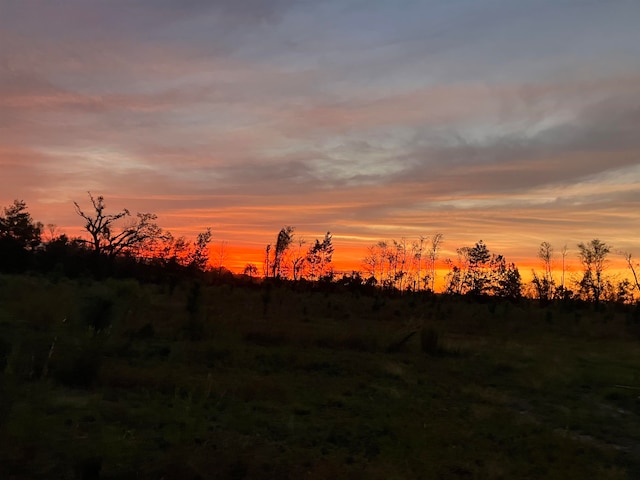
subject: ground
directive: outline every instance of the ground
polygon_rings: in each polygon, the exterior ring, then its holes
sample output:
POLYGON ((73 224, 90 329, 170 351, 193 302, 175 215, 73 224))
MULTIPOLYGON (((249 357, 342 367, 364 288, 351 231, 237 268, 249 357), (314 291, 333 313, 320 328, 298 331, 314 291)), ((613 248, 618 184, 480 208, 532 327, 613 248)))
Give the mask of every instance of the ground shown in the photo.
POLYGON ((640 315, 635 307, 610 305, 599 308, 575 303, 544 306, 528 301, 515 302, 422 295, 369 295, 359 292, 326 292, 311 288, 181 284, 176 287, 144 285, 132 280, 85 281, 23 276, 1 276, 0 291, 0 478, 39 478, 205 478, 256 479, 262 478, 485 479, 632 479, 640 477, 640 315))

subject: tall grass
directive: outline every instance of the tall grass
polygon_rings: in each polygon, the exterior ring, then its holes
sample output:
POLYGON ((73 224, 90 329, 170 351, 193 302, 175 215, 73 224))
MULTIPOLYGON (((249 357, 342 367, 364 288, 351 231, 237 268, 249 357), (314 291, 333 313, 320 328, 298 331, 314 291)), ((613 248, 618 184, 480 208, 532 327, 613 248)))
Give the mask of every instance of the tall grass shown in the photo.
POLYGON ((640 429, 638 328, 634 308, 607 308, 599 312, 583 306, 549 305, 543 308, 533 303, 474 303, 467 299, 430 296, 371 296, 296 290, 273 284, 267 292, 259 288, 180 284, 171 291, 130 281, 76 282, 21 276, 0 279, 0 478, 417 478, 558 478, 631 479, 640 477, 640 456, 636 439, 640 429))

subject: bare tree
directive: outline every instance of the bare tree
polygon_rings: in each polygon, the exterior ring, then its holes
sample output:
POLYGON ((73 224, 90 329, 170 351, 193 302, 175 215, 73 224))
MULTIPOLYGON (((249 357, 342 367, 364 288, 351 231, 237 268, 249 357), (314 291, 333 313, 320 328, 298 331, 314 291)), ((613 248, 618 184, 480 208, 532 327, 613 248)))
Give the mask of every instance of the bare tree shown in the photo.
POLYGON ((562 270, 561 285, 563 293, 564 293, 565 289, 565 279, 566 265, 565 263, 566 257, 568 253, 567 245, 565 244, 562 249, 561 251, 562 265, 562 270))
POLYGON ((263 263, 263 274, 266 279, 270 276, 271 266, 271 251, 272 247, 271 244, 268 244, 265 249, 265 257, 263 263))
POLYGON ((538 258, 543 262, 544 270, 544 276, 548 279, 549 283, 553 283, 552 270, 553 249, 552 245, 548 242, 544 241, 540 245, 538 252, 538 258))
POLYGON ((362 262, 363 268, 369 275, 375 279, 376 283, 389 286, 392 282, 395 254, 389 247, 388 242, 380 240, 367 248, 367 254, 362 262))
POLYGON ((47 232, 46 242, 52 242, 57 238, 59 237, 58 233, 58 229, 57 225, 50 223, 49 222, 46 226, 47 232))
POLYGON ((85 220, 85 228, 91 236, 91 240, 86 240, 82 242, 91 245, 96 254, 106 254, 113 257, 122 253, 138 251, 147 242, 162 235, 162 230, 155 222, 157 215, 149 213, 137 213, 135 220, 117 229, 118 221, 127 217, 131 217, 129 210, 124 209, 114 214, 105 214, 106 207, 103 196, 94 197, 89 191, 88 193, 93 209, 93 214, 88 214, 83 211, 77 202, 74 202, 76 213, 85 220))
POLYGON ((640 291, 640 285, 638 277, 636 270, 636 268, 638 265, 636 262, 634 265, 634 259, 632 258, 632 254, 627 252, 623 252, 624 257, 628 267, 631 271, 634 279, 635 285, 635 287, 639 293, 640 291))
POLYGON ((406 267, 407 265, 407 252, 406 239, 402 238, 399 242, 393 239, 392 261, 393 267, 393 275, 392 277, 393 285, 401 291, 403 292, 407 275, 406 267))
POLYGON ((396 266, 396 260, 397 258, 394 251, 390 246, 388 241, 380 241, 378 244, 382 261, 380 265, 381 269, 380 274, 382 285, 390 288, 394 282, 394 273, 396 266))
POLYGON ((443 239, 443 233, 436 232, 430 239, 430 246, 428 251, 429 267, 429 278, 431 282, 431 292, 435 291, 436 268, 436 264, 439 254, 441 246, 443 239))
POLYGON ((224 266, 224 261, 226 253, 226 248, 227 242, 223 240, 220 243, 217 254, 217 264, 218 274, 221 274, 224 266))
POLYGON ((377 243, 368 247, 366 256, 362 259, 362 265, 365 272, 372 278, 378 281, 378 276, 377 278, 379 263, 380 265, 381 261, 377 247, 377 243))
POLYGON ((297 246, 296 250, 291 259, 292 265, 292 269, 293 281, 297 280, 302 279, 304 273, 304 269, 306 261, 306 255, 302 253, 302 246, 306 243, 305 239, 301 237, 296 242, 297 246))
POLYGON ((258 274, 258 270, 257 266, 251 263, 247 263, 244 268, 243 270, 243 274, 248 276, 252 278, 258 274))
POLYGON ((423 258, 424 248, 426 237, 420 236, 417 241, 413 241, 411 245, 411 254, 413 266, 413 279, 412 290, 420 290, 420 286, 422 277, 422 262, 423 258))
POLYGON ((540 245, 536 256, 541 260, 543 267, 543 271, 542 275, 537 275, 539 274, 532 270, 533 278, 532 283, 536 290, 539 298, 543 301, 548 301, 554 296, 555 284, 552 273, 553 246, 548 242, 544 241, 540 245))

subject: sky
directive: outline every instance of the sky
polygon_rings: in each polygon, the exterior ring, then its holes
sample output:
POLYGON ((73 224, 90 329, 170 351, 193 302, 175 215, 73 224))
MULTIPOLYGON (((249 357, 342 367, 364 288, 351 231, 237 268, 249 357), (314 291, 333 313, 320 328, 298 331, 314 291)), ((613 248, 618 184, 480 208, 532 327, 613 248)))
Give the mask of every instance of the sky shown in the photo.
POLYGON ((70 236, 82 235, 82 223, 74 211, 73 201, 88 206, 87 191, 104 196, 108 209, 157 213, 159 224, 175 234, 192 237, 211 226, 214 250, 223 251, 225 264, 236 271, 248 262, 261 263, 265 244, 274 242, 280 227, 289 225, 310 242, 332 231, 337 269, 360 269, 367 246, 379 240, 444 234, 444 257, 455 255, 455 249, 483 240, 492 252, 504 254, 510 262, 534 264, 539 243, 547 240, 559 251, 565 243, 575 259, 576 243, 598 238, 620 251, 640 252, 640 3, 636 0, 301 0, 109 0, 0 0, 0 205, 23 199, 35 219, 56 225, 70 236))

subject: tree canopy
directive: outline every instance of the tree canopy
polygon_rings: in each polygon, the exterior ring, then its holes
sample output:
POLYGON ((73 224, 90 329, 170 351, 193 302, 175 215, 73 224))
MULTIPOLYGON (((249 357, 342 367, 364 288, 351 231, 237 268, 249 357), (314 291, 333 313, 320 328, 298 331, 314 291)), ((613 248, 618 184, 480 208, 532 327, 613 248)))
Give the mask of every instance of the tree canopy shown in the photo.
POLYGON ((27 211, 26 203, 22 200, 16 200, 9 206, 4 208, 4 216, 0 216, 0 239, 10 240, 18 247, 26 249, 32 249, 38 246, 41 242, 41 235, 43 227, 42 223, 38 222, 34 222, 31 216, 27 211))

